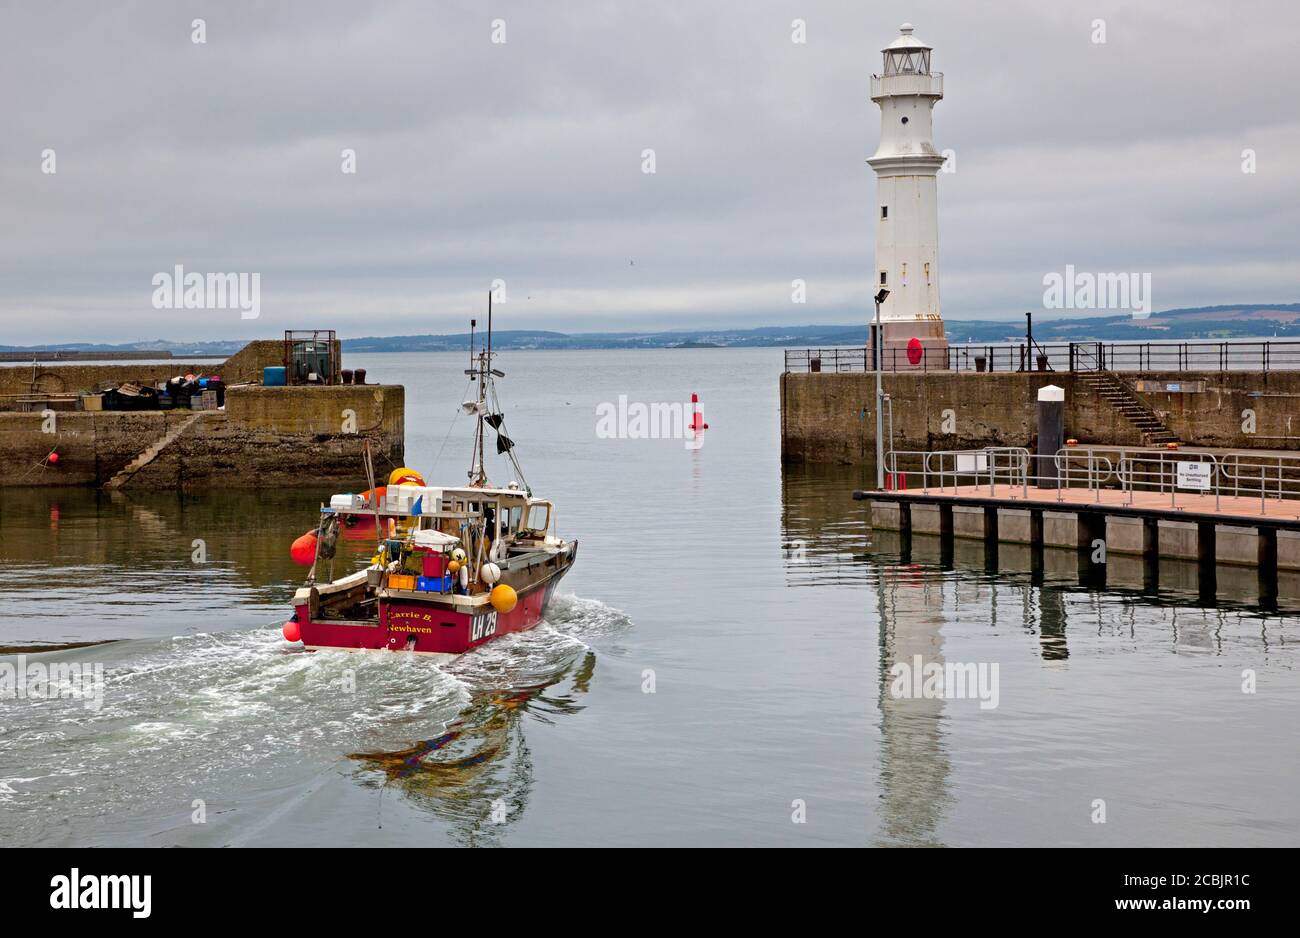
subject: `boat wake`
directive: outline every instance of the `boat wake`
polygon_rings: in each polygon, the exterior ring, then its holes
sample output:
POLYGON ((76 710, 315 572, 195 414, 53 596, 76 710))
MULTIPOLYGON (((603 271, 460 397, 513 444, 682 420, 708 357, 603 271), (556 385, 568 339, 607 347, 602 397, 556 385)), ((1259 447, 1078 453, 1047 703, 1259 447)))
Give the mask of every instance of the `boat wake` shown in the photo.
POLYGON ((532 760, 524 738, 525 718, 549 723, 581 711, 595 673, 596 656, 587 641, 619 634, 631 625, 626 614, 597 601, 569 595, 554 597, 544 620, 530 631, 503 636, 446 665, 445 673, 462 683, 470 698, 452 718, 439 725, 437 733, 401 748, 361 751, 348 756, 358 764, 359 782, 381 790, 398 787, 411 805, 444 821, 456 842, 467 844, 493 843, 526 806, 532 782, 532 760))
MULTIPOLYGON (((0 773, 0 800, 13 843, 86 843, 85 830, 103 828, 104 818, 114 818, 117 844, 133 816, 149 817, 155 830, 187 827, 196 799, 212 805, 251 785, 291 786, 347 765, 348 753, 361 772, 373 756, 404 753, 450 732, 471 752, 471 763, 445 770, 441 791, 456 787, 476 764, 512 762, 519 753, 519 716, 532 709, 541 720, 576 711, 594 672, 596 656, 589 644, 630 627, 627 616, 597 601, 569 595, 555 597, 546 619, 531 631, 505 636, 441 668, 425 657, 391 652, 304 651, 285 645, 277 626, 115 643, 29 656, 25 660, 104 666, 103 700, 98 710, 77 699, 9 700, 0 715, 0 764, 19 770, 0 773)), ((436 775, 446 745, 425 749, 409 776, 436 775)))

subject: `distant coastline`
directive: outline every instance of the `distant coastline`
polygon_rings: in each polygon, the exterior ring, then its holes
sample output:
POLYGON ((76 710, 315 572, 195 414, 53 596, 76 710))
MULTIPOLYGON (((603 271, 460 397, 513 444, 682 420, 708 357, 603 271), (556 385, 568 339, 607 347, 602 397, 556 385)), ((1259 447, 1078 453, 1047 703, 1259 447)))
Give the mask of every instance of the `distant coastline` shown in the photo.
MULTIPOLYGON (((1036 311, 1033 337, 1040 342, 1198 340, 1220 340, 1254 338, 1300 338, 1300 303, 1247 304, 1166 310, 1138 320, 1127 314, 1060 318, 1036 311)), ((736 329, 569 333, 553 331, 503 330, 494 332, 494 347, 503 350, 661 349, 859 346, 867 341, 867 317, 859 324, 782 326, 736 329)), ((174 356, 223 356, 235 353, 247 340, 184 342, 157 339, 121 344, 70 343, 33 346, 0 345, 0 353, 31 353, 60 351, 95 352, 114 357, 145 350, 170 352, 174 356)), ((469 344, 469 333, 342 338, 345 353, 464 351, 469 344)), ((950 343, 1000 343, 1024 339, 1025 321, 1021 319, 980 320, 948 319, 945 324, 950 343)))

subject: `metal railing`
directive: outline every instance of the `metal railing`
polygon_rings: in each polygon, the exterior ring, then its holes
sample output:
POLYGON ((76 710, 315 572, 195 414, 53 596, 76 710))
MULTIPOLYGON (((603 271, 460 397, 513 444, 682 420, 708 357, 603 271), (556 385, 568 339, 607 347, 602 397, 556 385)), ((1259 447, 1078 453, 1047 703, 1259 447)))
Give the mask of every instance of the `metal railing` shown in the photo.
POLYGON ((950 485, 955 489, 966 479, 975 485, 987 485, 990 494, 995 493, 998 483, 1021 488, 1026 496, 1029 476, 1030 455, 1027 449, 1016 447, 985 447, 987 448, 952 451, 906 451, 890 450, 885 455, 885 468, 888 485, 905 485, 908 472, 920 475, 923 492, 935 487, 943 491, 950 485), (916 469, 907 464, 920 464, 916 469))
POLYGON ((1179 490, 1194 492, 1202 496, 1212 493, 1215 499, 1215 509, 1219 509, 1221 491, 1218 460, 1212 453, 1183 453, 1176 450, 1147 448, 1117 450, 1118 455, 1115 464, 1115 480, 1121 490, 1128 494, 1128 504, 1133 504, 1134 494, 1140 491, 1169 495, 1171 507, 1176 507, 1179 490))
POLYGON ((1247 497, 1259 494, 1261 502, 1261 513, 1265 510, 1266 499, 1272 497, 1280 501, 1286 498, 1300 498, 1300 455, 1268 454, 1244 452, 1230 452, 1220 456, 1218 462, 1225 492, 1230 488, 1233 497, 1247 497))
MULTIPOLYGON (((1066 488, 1082 486, 1096 493, 1096 500, 1100 501, 1101 491, 1114 472, 1115 466, 1108 456, 1088 448, 1067 447, 1060 450, 1049 460, 1056 472, 1035 474, 1034 480, 1036 485, 1055 482, 1058 501, 1062 500, 1062 493, 1066 488)), ((1048 457, 1035 457, 1040 463, 1049 462, 1048 457)))
POLYGON ((872 75, 870 82, 870 95, 873 99, 886 94, 911 94, 933 96, 943 96, 943 72, 931 73, 897 73, 889 75, 872 75), (888 86, 888 92, 884 89, 888 86))
POLYGON ((1031 484, 1038 489, 1040 498, 1051 498, 1050 490, 1055 488, 1055 501, 1063 502, 1069 492, 1089 491, 1100 504, 1105 491, 1121 493, 1123 503, 1133 505, 1138 492, 1169 496, 1169 507, 1175 508, 1190 495, 1213 498, 1215 510, 1221 510, 1223 498, 1259 498, 1259 513, 1266 514, 1269 502, 1300 501, 1300 455, 1245 451, 1201 452, 1148 447, 1097 447, 1075 446, 1061 448, 1053 455, 1033 455, 1026 448, 1006 447, 945 451, 889 451, 884 455, 888 486, 902 490, 919 480, 922 492, 957 493, 959 487, 983 489, 995 497, 999 485, 1020 489, 1026 499, 1031 484))
MULTIPOLYGON (((950 345, 946 350, 922 349, 919 358, 913 358, 905 348, 885 349, 881 363, 883 371, 1060 371, 1083 372, 1093 371, 1200 372, 1300 370, 1300 340, 1263 340, 1243 342, 1153 342, 1127 343, 1077 342, 1052 344, 1035 341, 1032 350, 1023 343, 1002 343, 950 345)), ((875 361, 870 348, 863 346, 784 350, 786 372, 829 371, 874 371, 875 361)))
POLYGON ((785 349, 785 370, 807 372, 861 372, 874 370, 874 365, 868 362, 869 350, 865 347, 838 347, 823 349, 785 349))

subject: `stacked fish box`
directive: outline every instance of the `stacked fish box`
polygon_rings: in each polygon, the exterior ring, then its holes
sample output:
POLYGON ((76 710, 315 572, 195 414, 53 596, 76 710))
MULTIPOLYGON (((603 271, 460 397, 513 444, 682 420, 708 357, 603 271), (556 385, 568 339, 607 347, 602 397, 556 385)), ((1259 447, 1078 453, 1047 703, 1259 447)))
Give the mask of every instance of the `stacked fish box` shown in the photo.
POLYGON ((388 486, 385 498, 384 511, 391 514, 414 515, 433 515, 438 511, 442 489, 435 487, 411 485, 388 486))
POLYGON ((190 406, 193 411, 201 411, 214 410, 218 409, 218 397, 216 391, 212 390, 204 390, 199 394, 190 397, 190 406))

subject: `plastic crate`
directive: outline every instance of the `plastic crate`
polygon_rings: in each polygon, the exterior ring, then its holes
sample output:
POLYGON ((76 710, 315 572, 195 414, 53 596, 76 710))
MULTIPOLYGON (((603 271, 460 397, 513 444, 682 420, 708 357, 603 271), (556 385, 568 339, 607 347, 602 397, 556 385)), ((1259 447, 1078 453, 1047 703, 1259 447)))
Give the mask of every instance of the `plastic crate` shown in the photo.
POLYGON ((413 575, 405 574, 390 573, 388 577, 388 588, 391 590, 408 590, 412 591, 416 589, 416 582, 417 578, 413 575))

